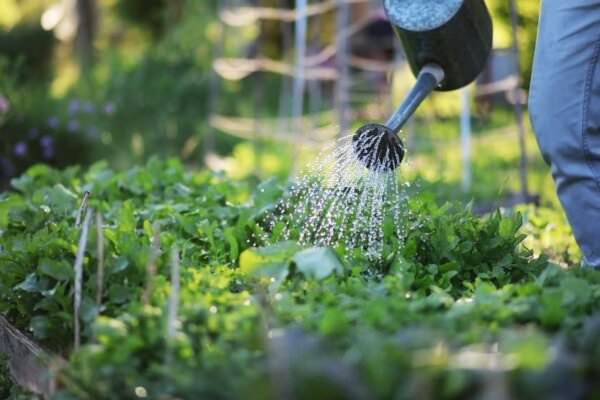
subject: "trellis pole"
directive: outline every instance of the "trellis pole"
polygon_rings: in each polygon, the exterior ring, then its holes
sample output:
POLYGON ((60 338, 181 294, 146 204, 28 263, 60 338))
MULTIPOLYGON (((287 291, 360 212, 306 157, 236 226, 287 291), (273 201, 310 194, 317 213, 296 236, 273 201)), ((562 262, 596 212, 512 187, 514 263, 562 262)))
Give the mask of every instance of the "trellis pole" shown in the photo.
POLYGON ((347 1, 343 0, 337 0, 336 29, 336 40, 335 38, 336 50, 335 62, 339 76, 335 88, 335 98, 338 111, 339 136, 344 136, 347 132, 349 128, 349 86, 350 82, 349 75, 348 38, 341 33, 350 25, 350 7, 347 1))
MULTIPOLYGON (((205 161, 207 156, 215 151, 215 130, 210 121, 217 111, 220 98, 220 78, 216 71, 212 67, 210 74, 208 109, 208 115, 206 127, 205 140, 203 148, 204 157, 205 161)), ((222 57, 224 51, 226 36, 226 31, 227 27, 220 18, 217 18, 218 30, 218 38, 212 49, 212 59, 214 60, 222 57)), ((223 8, 224 0, 219 0, 217 3, 217 15, 219 15, 223 8)))
MULTIPOLYGON (((298 137, 302 131, 301 117, 303 113, 303 109, 305 85, 305 66, 306 50, 307 28, 307 19, 306 12, 308 0, 296 0, 296 12, 302 16, 295 21, 294 37, 295 47, 295 71, 292 92, 292 115, 294 126, 293 133, 298 137)), ((294 155, 294 170, 296 170, 298 158, 294 155)))

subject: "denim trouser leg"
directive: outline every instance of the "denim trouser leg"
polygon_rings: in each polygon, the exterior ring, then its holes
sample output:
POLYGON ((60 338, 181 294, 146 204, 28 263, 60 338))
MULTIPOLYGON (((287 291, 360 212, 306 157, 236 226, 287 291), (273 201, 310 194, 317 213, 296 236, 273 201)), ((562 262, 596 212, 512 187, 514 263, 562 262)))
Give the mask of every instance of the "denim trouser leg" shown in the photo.
POLYGON ((574 235, 589 265, 600 269, 600 26, 600 0, 543 0, 538 33, 530 95, 530 117, 544 158, 551 168, 558 195, 573 229, 574 235))

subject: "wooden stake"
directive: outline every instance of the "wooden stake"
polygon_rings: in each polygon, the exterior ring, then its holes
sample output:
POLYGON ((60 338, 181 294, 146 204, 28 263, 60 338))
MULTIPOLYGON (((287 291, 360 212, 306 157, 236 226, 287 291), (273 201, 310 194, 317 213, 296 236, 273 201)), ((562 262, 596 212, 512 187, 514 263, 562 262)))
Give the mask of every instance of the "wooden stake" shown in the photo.
POLYGON ((177 248, 173 248, 171 254, 171 287, 168 304, 167 325, 167 339, 170 340, 175 336, 176 330, 176 325, 178 309, 180 286, 180 274, 179 270, 180 268, 179 251, 177 248))
POLYGON ((74 266, 75 277, 74 282, 74 350, 78 349, 80 345, 80 321, 79 319, 81 303, 82 282, 83 276, 83 263, 89 227, 93 211, 88 209, 85 215, 74 266))
POLYGON ((153 223, 153 231, 146 270, 146 278, 145 287, 144 291, 142 295, 142 303, 145 305, 149 304, 152 287, 152 280, 156 272, 156 261, 160 253, 160 226, 158 222, 153 223))
POLYGON ((101 314, 100 313, 103 291, 104 267, 104 249, 103 222, 102 214, 98 212, 96 215, 97 239, 97 271, 96 294, 96 303, 97 315, 101 314))

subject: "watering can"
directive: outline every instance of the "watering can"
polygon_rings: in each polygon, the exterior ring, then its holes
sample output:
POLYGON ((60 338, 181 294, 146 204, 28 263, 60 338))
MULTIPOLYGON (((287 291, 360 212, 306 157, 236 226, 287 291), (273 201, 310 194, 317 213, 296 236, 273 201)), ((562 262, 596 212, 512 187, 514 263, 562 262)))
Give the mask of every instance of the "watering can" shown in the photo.
POLYGON ((383 0, 384 8, 389 20, 400 40, 410 67, 417 80, 405 99, 384 125, 378 124, 369 124, 360 128, 353 137, 353 151, 358 160, 371 170, 386 171, 397 169, 404 157, 405 148, 397 133, 426 97, 435 90, 444 91, 456 90, 469 84, 481 73, 485 66, 492 47, 493 27, 490 15, 483 0, 383 0))

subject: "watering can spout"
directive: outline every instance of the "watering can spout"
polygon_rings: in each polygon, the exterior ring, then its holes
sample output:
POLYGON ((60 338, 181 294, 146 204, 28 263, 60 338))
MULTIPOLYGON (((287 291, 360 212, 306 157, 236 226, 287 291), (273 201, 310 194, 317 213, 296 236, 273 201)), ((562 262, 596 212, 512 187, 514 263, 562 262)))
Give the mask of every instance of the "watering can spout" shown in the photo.
POLYGON ((371 170, 378 172, 385 172, 396 169, 404 159, 405 149, 403 142, 397 135, 402 127, 426 97, 444 80, 445 74, 442 68, 435 64, 427 64, 421 71, 414 86, 398 109, 394 112, 385 125, 375 124, 367 124, 357 131, 353 137, 353 151, 359 162, 371 170))
POLYGON ((419 73, 415 84, 398 109, 392 115, 388 120, 385 125, 390 128, 393 132, 397 134, 407 121, 429 94, 437 88, 444 81, 445 75, 445 71, 437 64, 430 63, 424 66, 419 73))

